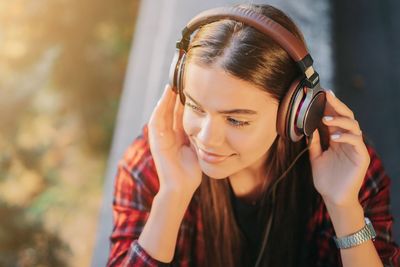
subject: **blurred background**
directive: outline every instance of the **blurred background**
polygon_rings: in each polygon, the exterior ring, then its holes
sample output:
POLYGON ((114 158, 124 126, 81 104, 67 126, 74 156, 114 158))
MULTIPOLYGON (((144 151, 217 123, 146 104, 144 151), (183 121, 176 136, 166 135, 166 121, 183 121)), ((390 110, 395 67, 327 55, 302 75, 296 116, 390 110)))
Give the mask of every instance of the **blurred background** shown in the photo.
MULTIPOLYGON (((182 26, 194 15, 204 9, 243 1, 216 0, 210 1, 178 0, 149 0, 141 2, 133 0, 106 1, 84 0, 0 0, 0 267, 17 266, 105 266, 108 250, 108 237, 111 232, 113 179, 118 161, 126 147, 140 132, 167 81, 168 70, 182 26)), ((332 88, 339 97, 354 110, 363 130, 368 136, 382 158, 385 168, 392 179, 392 210, 395 216, 395 239, 399 242, 400 197, 399 193, 400 183, 400 131, 398 115, 400 111, 400 50, 400 34, 400 18, 395 14, 400 8, 400 2, 395 0, 378 1, 272 0, 268 1, 247 1, 273 4, 285 11, 299 24, 304 33, 325 87, 332 88)))
POLYGON ((93 249, 99 208, 101 204, 104 174, 128 57, 139 2, 130 0, 109 1, 79 0, 0 0, 0 266, 89 266, 93 249))

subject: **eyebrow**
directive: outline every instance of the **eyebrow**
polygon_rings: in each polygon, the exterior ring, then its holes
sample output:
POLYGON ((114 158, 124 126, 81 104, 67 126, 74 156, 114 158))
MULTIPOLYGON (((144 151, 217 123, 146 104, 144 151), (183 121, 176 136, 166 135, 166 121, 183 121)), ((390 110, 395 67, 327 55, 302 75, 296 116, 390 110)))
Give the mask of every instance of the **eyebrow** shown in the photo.
MULTIPOLYGON (((257 113, 256 111, 247 109, 233 109, 231 110, 225 110, 217 111, 218 113, 223 114, 239 114, 252 115, 256 115, 257 113)), ((193 102, 200 107, 202 106, 192 97, 186 92, 184 94, 193 102)))

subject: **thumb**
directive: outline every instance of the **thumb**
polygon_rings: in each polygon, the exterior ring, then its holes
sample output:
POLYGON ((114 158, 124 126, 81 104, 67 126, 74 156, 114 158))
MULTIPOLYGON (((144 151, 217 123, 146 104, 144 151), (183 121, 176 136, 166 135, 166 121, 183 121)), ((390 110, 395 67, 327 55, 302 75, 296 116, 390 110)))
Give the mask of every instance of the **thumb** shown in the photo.
POLYGON ((309 149, 310 161, 320 156, 322 152, 322 148, 320 142, 320 138, 319 131, 316 129, 313 134, 313 137, 311 141, 311 144, 309 144, 309 140, 307 138, 307 142, 309 146, 309 149))

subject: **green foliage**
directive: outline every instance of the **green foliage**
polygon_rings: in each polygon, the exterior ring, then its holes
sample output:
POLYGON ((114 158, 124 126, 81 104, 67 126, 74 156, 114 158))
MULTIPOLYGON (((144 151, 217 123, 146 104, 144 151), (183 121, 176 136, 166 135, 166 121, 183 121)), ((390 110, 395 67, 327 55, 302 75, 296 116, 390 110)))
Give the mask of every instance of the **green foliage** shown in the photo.
POLYGON ((0 266, 64 266, 59 255, 66 248, 60 239, 70 247, 71 255, 65 263, 68 266, 89 266, 101 198, 102 181, 124 77, 139 1, 131 0, 108 1, 86 0, 34 0, 0 0, 0 194, 0 266))
POLYGON ((12 267, 16 266, 23 267, 40 266, 47 267, 55 266, 62 267, 66 266, 66 259, 68 248, 60 239, 57 235, 49 232, 45 230, 41 222, 32 220, 27 217, 24 209, 10 206, 0 200, 0 266, 7 267, 12 267))

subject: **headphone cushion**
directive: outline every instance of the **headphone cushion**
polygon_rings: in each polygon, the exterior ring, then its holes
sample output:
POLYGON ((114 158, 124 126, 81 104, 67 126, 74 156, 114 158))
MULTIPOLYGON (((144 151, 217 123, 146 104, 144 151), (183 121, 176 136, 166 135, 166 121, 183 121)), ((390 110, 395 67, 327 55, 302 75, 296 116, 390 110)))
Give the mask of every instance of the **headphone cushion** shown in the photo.
POLYGON ((180 60, 180 54, 179 50, 177 50, 174 55, 169 71, 169 83, 173 91, 177 92, 177 71, 178 64, 180 60))
POLYGON ((179 95, 181 103, 184 104, 185 102, 185 97, 183 93, 183 82, 185 62, 186 54, 180 52, 182 51, 178 50, 175 53, 173 60, 170 67, 169 74, 169 83, 173 91, 179 95))
POLYGON ((276 127, 279 135, 284 138, 291 138, 291 132, 294 132, 295 122, 290 122, 292 121, 291 117, 294 116, 297 111, 299 102, 298 100, 299 90, 302 90, 302 78, 298 78, 293 81, 284 97, 280 103, 278 110, 276 127))
POLYGON ((179 62, 178 61, 179 66, 177 68, 177 73, 176 77, 177 81, 177 88, 180 98, 181 103, 184 104, 185 102, 185 96, 183 92, 184 86, 184 74, 186 57, 186 53, 183 53, 179 62))

